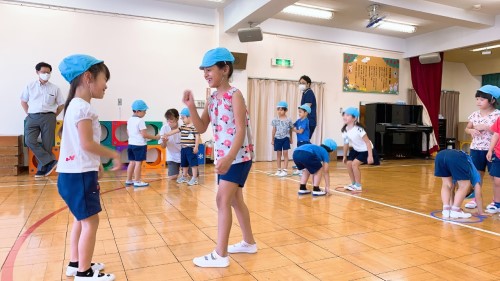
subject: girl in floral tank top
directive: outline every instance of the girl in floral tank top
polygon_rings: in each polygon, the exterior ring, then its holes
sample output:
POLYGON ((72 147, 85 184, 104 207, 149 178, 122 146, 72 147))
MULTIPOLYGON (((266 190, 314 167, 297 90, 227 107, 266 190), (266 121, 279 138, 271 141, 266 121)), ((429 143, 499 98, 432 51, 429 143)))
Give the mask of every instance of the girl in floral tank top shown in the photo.
POLYGON ((228 253, 247 253, 252 254, 257 252, 257 246, 252 231, 249 212, 243 198, 242 190, 250 171, 252 163, 253 147, 248 114, 242 93, 237 89, 231 86, 228 81, 232 74, 234 57, 226 48, 217 48, 207 52, 203 59, 200 69, 204 71, 204 76, 210 87, 217 89, 207 100, 203 113, 199 117, 192 92, 188 89, 184 93, 183 101, 189 109, 192 121, 198 132, 202 133, 206 131, 210 122, 212 122, 215 147, 215 171, 218 175, 218 187, 216 199, 218 211, 218 229, 216 249, 207 255, 199 257, 193 259, 193 263, 200 267, 229 267, 229 260, 228 253), (244 240, 238 243, 228 246, 229 235, 232 223, 232 213, 231 206, 235 210, 244 240))
MULTIPOLYGON (((233 87, 229 90, 220 96, 216 90, 211 96, 208 102, 208 108, 210 116, 210 120, 213 125, 213 132, 215 148, 215 163, 219 159, 227 155, 233 143, 236 132, 236 126, 232 103, 233 94, 239 90, 233 87)), ((253 148, 248 112, 246 110, 245 115, 245 129, 247 136, 245 137, 236 157, 232 164, 237 164, 243 162, 252 160, 253 148)))
MULTIPOLYGON (((487 160, 486 156, 492 139, 493 133, 491 126, 493 125, 500 115, 500 111, 495 108, 497 104, 498 95, 495 91, 491 91, 491 85, 487 85, 480 88, 476 93, 476 105, 478 106, 479 110, 472 113, 468 118, 469 121, 465 130, 466 133, 472 135, 472 142, 470 148, 470 155, 476 168, 479 172, 482 179, 487 166, 489 172, 491 168, 491 162, 487 160)), ((465 207, 472 209, 478 207, 474 199, 465 204, 465 207)), ((474 197, 474 194, 471 192, 468 197, 474 197)))

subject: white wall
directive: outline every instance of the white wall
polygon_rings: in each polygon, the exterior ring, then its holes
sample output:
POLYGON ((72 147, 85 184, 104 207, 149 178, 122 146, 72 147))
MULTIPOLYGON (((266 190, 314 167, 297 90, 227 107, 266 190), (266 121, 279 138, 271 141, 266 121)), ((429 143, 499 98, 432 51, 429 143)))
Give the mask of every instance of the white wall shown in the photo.
POLYGON ((308 40, 265 34, 263 41, 259 42, 248 43, 248 54, 247 71, 248 77, 298 80, 300 76, 306 74, 315 82, 325 82, 325 103, 330 110, 325 110, 324 121, 328 121, 328 125, 322 124, 323 136, 335 139, 337 143, 341 143, 340 130, 343 125, 339 109, 351 106, 358 107, 360 102, 394 102, 398 100, 407 100, 407 91, 411 84, 409 61, 402 58, 402 53, 389 52, 358 47, 347 46, 308 40), (399 87, 400 95, 353 93, 342 92, 343 53, 351 53, 400 59, 400 69, 399 73, 400 79, 399 87), (279 68, 270 66, 272 57, 288 58, 294 60, 294 68, 279 68))
POLYGON ((35 64, 44 60, 53 66, 52 82, 58 85, 66 97, 69 87, 57 69, 58 64, 65 56, 76 53, 86 53, 104 60, 110 69, 111 76, 104 100, 92 101, 102 120, 126 120, 131 114, 130 105, 136 99, 144 99, 150 107, 145 120, 163 121, 163 114, 170 106, 179 109, 183 107, 181 100, 183 90, 189 88, 193 90, 197 99, 205 99, 206 82, 198 67, 205 51, 215 46, 213 27, 157 22, 112 16, 90 14, 4 4, 0 4, 0 40, 2 44, 0 55, 1 66, 0 71, 0 86, 6 107, 0 111, 1 129, 1 134, 22 134, 25 114, 21 107, 19 97, 23 88, 28 82, 37 79, 34 68, 35 64), (124 99, 121 111, 117 104, 118 97, 124 99))
POLYGON ((481 86, 481 76, 472 76, 466 67, 465 64, 461 63, 450 62, 444 61, 443 66, 442 89, 445 90, 454 90, 460 92, 459 103, 459 122, 464 122, 468 121, 468 117, 472 112, 478 110, 475 101, 475 93, 481 86))

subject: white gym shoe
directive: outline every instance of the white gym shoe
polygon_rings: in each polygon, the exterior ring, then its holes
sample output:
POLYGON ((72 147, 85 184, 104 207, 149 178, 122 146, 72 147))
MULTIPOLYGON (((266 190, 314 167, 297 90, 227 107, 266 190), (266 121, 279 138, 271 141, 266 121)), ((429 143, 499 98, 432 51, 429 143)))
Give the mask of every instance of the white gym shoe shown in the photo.
POLYGON ((476 203, 475 199, 472 199, 472 200, 465 204, 465 208, 469 209, 473 209, 477 207, 477 203, 476 203))
POLYGON ((281 174, 281 170, 277 170, 277 171, 274 175, 274 176, 278 176, 278 178, 281 174))
POLYGON ((241 242, 231 245, 228 246, 228 253, 234 254, 235 253, 247 253, 252 254, 257 252, 258 248, 257 249, 257 244, 250 244, 242 240, 241 242))
POLYGON ((313 189, 312 194, 312 196, 322 196, 326 195, 326 192, 324 190, 314 191, 313 189))
POLYGON ((350 190, 349 187, 350 189, 353 184, 349 184, 345 186, 344 187, 345 190, 350 190))
POLYGON ((183 176, 180 176, 177 180, 176 182, 179 184, 183 183, 188 182, 187 178, 183 176))
POLYGON ((115 274, 99 273, 99 271, 95 270, 93 274, 93 276, 75 276, 74 281, 111 281, 115 280, 115 274))
POLYGON ((294 170, 292 174, 293 175, 298 175, 302 172, 298 170, 294 170))
POLYGON ((149 186, 149 183, 148 183, 141 181, 139 182, 134 182, 133 185, 135 187, 144 187, 149 186))
POLYGON ((360 186, 362 185, 358 186, 354 184, 352 184, 348 186, 347 185, 346 189, 352 191, 362 191, 362 186, 360 186))
POLYGON ((496 207, 495 204, 491 204, 487 206, 485 212, 492 214, 499 213, 500 213, 500 208, 496 207))
POLYGON ((197 257, 193 259, 193 263, 197 266, 202 267, 215 267, 220 268, 229 266, 229 258, 228 256, 224 257, 219 256, 215 250, 214 251, 207 255, 199 257, 197 257))
MULTIPOLYGON (((66 276, 75 276, 78 270, 78 267, 73 267, 68 265, 66 271, 66 276)), ((92 263, 91 266, 92 270, 95 271, 100 271, 104 269, 105 265, 102 263, 92 263)))
POLYGON ((462 212, 464 211, 460 209, 456 211, 454 210, 450 210, 450 214, 449 215, 450 217, 455 219, 458 218, 470 218, 472 215, 469 213, 462 212))
POLYGON ((198 179, 196 177, 192 177, 191 179, 187 184, 190 186, 197 185, 198 183, 198 179))
POLYGON ((279 177, 284 177, 288 176, 288 174, 286 170, 282 170, 280 173, 279 177))
POLYGON ((298 194, 301 195, 310 194, 311 192, 310 190, 304 189, 299 189, 298 194))
POLYGON ((442 213, 442 217, 445 218, 449 218, 450 216, 450 212, 451 210, 449 206, 445 207, 443 207, 442 213))

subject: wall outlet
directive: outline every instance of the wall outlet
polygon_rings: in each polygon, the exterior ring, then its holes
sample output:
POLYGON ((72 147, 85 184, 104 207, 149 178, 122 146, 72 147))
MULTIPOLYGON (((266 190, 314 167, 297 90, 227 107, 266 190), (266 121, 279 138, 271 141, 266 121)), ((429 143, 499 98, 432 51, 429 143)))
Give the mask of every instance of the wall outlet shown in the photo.
POLYGON ((195 100, 195 104, 196 108, 204 108, 205 106, 205 101, 203 100, 195 100))
POLYGON ((122 98, 118 98, 118 106, 122 106, 122 98))

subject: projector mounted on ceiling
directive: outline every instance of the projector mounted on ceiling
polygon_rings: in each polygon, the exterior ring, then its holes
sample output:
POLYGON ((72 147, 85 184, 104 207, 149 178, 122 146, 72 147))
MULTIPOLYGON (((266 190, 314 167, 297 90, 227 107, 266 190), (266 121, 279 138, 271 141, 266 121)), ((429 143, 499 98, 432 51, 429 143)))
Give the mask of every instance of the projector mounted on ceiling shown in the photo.
POLYGON ((370 28, 375 26, 381 22, 386 17, 385 15, 381 16, 379 14, 379 5, 375 4, 371 5, 370 5, 368 9, 369 13, 369 21, 366 27, 366 28, 370 28))
POLYGON ((263 36, 262 31, 260 27, 252 27, 252 22, 249 22, 250 27, 248 28, 242 28, 238 29, 238 35, 240 42, 250 42, 261 41, 263 40, 263 36))

